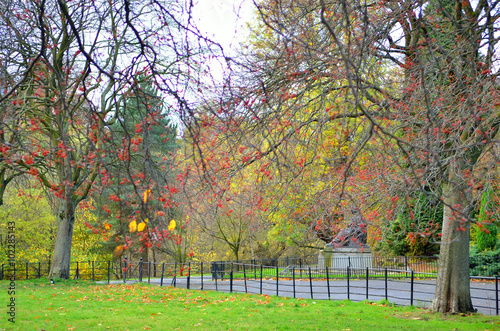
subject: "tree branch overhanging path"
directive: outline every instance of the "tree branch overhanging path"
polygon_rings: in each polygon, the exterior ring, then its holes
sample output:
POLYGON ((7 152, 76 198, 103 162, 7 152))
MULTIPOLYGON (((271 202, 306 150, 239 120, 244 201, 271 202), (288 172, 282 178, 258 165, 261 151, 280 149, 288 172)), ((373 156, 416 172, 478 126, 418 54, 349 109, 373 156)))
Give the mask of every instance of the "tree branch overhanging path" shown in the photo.
MULTIPOLYGON (((308 198, 314 211, 319 211, 318 202, 327 197, 332 205, 345 203, 359 205, 367 209, 384 204, 375 196, 384 194, 387 198, 418 191, 440 202, 444 209, 438 284, 431 310, 452 313, 473 311, 469 286, 469 233, 478 204, 478 187, 492 183, 497 167, 500 117, 497 53, 499 7, 496 1, 424 1, 420 2, 398 1, 359 2, 316 0, 286 0, 280 1, 254 1, 259 19, 246 51, 236 61, 239 72, 226 81, 234 87, 223 102, 207 106, 204 113, 211 125, 220 125, 221 134, 214 138, 219 145, 240 146, 229 155, 238 166, 223 174, 230 177, 235 171, 244 172, 264 164, 264 170, 275 174, 266 179, 277 202, 267 217, 275 220, 272 215, 290 200, 291 193, 298 189, 309 191, 308 198), (352 179, 365 172, 367 163, 380 166, 378 177, 379 190, 367 189, 350 190, 352 179), (324 171, 326 165, 331 168, 319 177, 333 176, 329 183, 316 189, 310 173, 324 171), (340 164, 325 162, 320 169, 315 160, 339 160, 340 164), (336 134, 336 140, 325 139, 336 134), (298 153, 305 159, 300 163, 298 153), (338 146, 329 150, 327 146, 338 146)), ((323 208, 323 216, 329 213, 323 208)))

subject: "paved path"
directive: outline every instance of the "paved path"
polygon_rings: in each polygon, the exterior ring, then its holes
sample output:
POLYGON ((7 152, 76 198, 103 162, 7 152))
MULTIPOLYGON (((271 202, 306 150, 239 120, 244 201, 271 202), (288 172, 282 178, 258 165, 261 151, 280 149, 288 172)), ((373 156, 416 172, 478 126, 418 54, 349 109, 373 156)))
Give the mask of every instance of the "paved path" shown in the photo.
MULTIPOLYGON (((295 287, 293 280, 262 279, 262 290, 260 279, 244 280, 233 280, 232 288, 228 279, 214 281, 210 276, 196 276, 189 279, 189 289, 206 290, 214 290, 224 292, 232 292, 259 294, 274 295, 285 297, 291 297, 324 300, 342 300, 349 299, 353 301, 360 301, 364 300, 377 301, 387 298, 390 302, 400 305, 414 305, 418 307, 429 307, 435 292, 435 280, 415 280, 413 286, 413 302, 411 292, 411 284, 409 280, 388 280, 386 285, 384 279, 368 279, 368 289, 366 280, 349 280, 349 288, 346 279, 336 280, 313 280, 311 284, 308 280, 295 280, 295 287)), ((497 310, 495 284, 491 282, 479 282, 473 281, 471 285, 471 294, 474 307, 482 314, 495 315, 497 310)), ((177 278, 163 278, 163 286, 188 287, 188 280, 186 276, 177 278)), ((151 279, 150 283, 160 285, 161 279, 151 279)), ((133 279, 126 282, 138 282, 133 279)), ((124 281, 114 281, 111 283, 119 283, 124 281)), ((147 278, 142 282, 148 282, 147 278)))

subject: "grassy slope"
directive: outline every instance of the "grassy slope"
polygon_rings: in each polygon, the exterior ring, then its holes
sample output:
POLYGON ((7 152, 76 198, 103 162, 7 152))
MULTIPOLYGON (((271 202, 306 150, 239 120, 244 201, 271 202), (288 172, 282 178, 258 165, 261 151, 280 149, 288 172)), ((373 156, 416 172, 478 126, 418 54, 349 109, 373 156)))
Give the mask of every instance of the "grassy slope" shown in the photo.
POLYGON ((426 330, 491 330, 500 329, 500 317, 479 315, 469 316, 446 316, 431 314, 424 310, 412 308, 393 307, 365 302, 357 303, 346 301, 321 301, 290 299, 259 295, 232 294, 202 291, 193 291, 142 284, 130 285, 99 285, 81 281, 62 281, 52 285, 46 280, 16 281, 16 324, 7 321, 6 306, 10 300, 7 292, 8 282, 1 281, 0 304, 3 308, 0 320, 0 329, 16 330, 177 330, 323 330, 328 328, 335 330, 426 330))

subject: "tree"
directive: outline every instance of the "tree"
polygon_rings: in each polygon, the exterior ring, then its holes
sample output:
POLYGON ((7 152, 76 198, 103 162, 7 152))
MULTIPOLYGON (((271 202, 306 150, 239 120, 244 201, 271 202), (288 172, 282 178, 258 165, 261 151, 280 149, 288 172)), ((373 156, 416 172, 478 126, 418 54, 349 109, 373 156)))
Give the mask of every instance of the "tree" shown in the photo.
POLYGON ((111 237, 119 241, 113 241, 112 245, 131 248, 142 256, 144 261, 148 261, 148 253, 153 249, 160 250, 165 242, 161 231, 154 236, 154 246, 151 234, 154 229, 166 229, 170 220, 176 218, 174 196, 177 191, 175 180, 174 164, 177 145, 177 129, 172 123, 170 111, 153 82, 141 79, 137 85, 137 89, 132 93, 127 92, 123 103, 117 111, 116 121, 109 126, 112 137, 106 144, 106 150, 111 151, 106 157, 105 166, 106 170, 111 176, 105 185, 96 185, 95 190, 99 192, 97 203, 103 221, 92 224, 92 227, 103 229, 109 228, 111 237), (130 231, 129 223, 141 224, 141 231, 130 231))
POLYGON ((383 238, 378 247, 384 251, 388 251, 397 256, 405 255, 418 256, 431 256, 439 253, 439 247, 438 243, 441 230, 443 215, 443 207, 438 199, 431 200, 429 196, 421 192, 417 192, 414 196, 410 196, 402 205, 396 219, 385 225, 385 229, 386 233, 383 238))
MULTIPOLYGON (((200 42, 191 48, 189 44, 193 30, 190 26, 190 7, 184 8, 181 2, 156 0, 145 3, 126 0, 122 2, 48 0, 26 1, 10 0, 2 4, 2 36, 10 40, 1 47, 2 77, 0 144, 1 193, 12 177, 21 174, 33 175, 58 198, 57 222, 58 228, 50 276, 68 278, 76 206, 92 193, 92 187, 98 178, 104 186, 115 179, 105 163, 109 164, 120 158, 115 150, 106 150, 107 143, 113 138, 111 126, 116 121, 120 109, 129 93, 138 92, 141 79, 154 83, 172 107, 183 109, 189 106, 186 96, 191 91, 189 82, 200 65, 194 59, 202 46, 200 42)), ((150 120, 154 121, 155 114, 150 113, 150 120)), ((136 145, 130 144, 126 148, 131 149, 136 145)), ((140 141, 144 145, 151 142, 140 141)))
POLYGON ((29 181, 25 180, 21 177, 17 177, 12 184, 10 184, 4 195, 5 202, 0 208, 0 225, 1 229, 0 234, 0 260, 4 263, 8 263, 7 254, 8 222, 15 222, 16 237, 15 244, 16 245, 15 256, 16 261, 36 262, 41 261, 48 261, 50 255, 53 250, 54 243, 57 229, 54 223, 54 218, 50 204, 43 191, 34 181, 29 181))
POLYGON ((235 163, 240 169, 266 158, 282 168, 292 165, 284 152, 290 141, 301 138, 309 151, 319 151, 323 148, 319 142, 327 124, 336 125, 344 134, 344 141, 357 137, 356 144, 345 158, 337 178, 339 193, 336 200, 374 206, 379 211, 392 203, 375 203, 378 194, 386 199, 399 198, 396 194, 412 195, 419 191, 433 200, 440 200, 444 209, 437 286, 431 310, 442 312, 468 312, 473 310, 469 285, 469 233, 477 195, 473 194, 479 179, 490 179, 495 169, 479 169, 476 165, 489 152, 498 161, 494 146, 497 142, 500 122, 495 64, 496 56, 498 3, 489 1, 437 1, 409 2, 405 1, 359 2, 315 0, 258 1, 257 11, 265 27, 264 36, 268 36, 266 51, 250 49, 250 56, 238 62, 241 74, 229 78, 225 86, 236 86, 223 102, 212 109, 213 119, 232 124, 246 118, 245 126, 234 129, 229 124, 225 140, 242 141, 237 137, 252 135, 257 138, 253 151, 247 151, 247 158, 239 157, 235 163), (381 184, 375 189, 369 186, 361 190, 347 185, 348 178, 363 163, 379 166, 369 175, 381 184), (347 123, 355 117, 359 122, 357 135, 347 123), (299 134, 305 131, 316 134, 304 137, 299 134), (372 140, 377 148, 370 151, 369 144, 372 140))

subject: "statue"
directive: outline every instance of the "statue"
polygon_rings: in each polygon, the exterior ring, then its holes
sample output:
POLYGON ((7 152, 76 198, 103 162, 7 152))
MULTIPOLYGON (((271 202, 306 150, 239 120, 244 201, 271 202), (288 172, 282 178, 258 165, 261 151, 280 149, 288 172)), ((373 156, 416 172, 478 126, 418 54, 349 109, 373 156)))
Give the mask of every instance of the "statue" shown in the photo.
POLYGON ((328 247, 333 247, 337 248, 346 247, 350 247, 354 248, 361 247, 365 247, 367 243, 367 231, 365 221, 357 208, 356 208, 351 211, 353 215, 348 227, 340 231, 337 235, 332 241, 332 242, 326 245, 328 247))
POLYGON ((331 242, 325 245, 324 249, 319 252, 318 259, 318 268, 345 268, 349 267, 359 271, 364 269, 373 267, 373 259, 370 248, 367 244, 367 229, 366 222, 357 208, 352 210, 352 218, 347 227, 339 232, 331 242))

